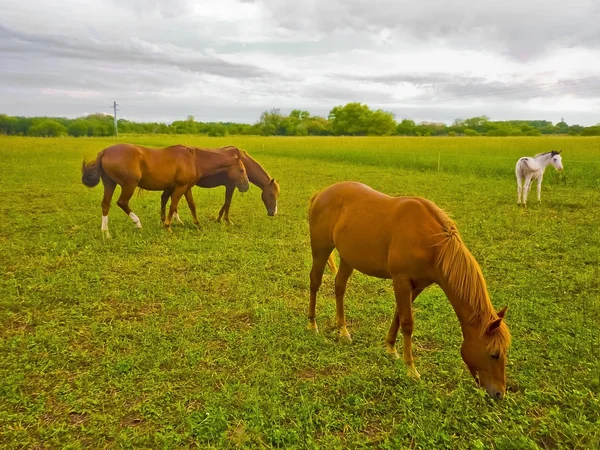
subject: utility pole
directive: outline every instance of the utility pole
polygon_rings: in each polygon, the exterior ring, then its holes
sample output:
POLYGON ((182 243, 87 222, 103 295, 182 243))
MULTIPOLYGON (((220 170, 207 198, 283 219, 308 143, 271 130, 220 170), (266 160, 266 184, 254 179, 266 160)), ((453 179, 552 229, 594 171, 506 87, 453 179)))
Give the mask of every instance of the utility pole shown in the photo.
POLYGON ((118 133, 117 116, 117 108, 119 105, 114 101, 112 106, 114 110, 114 120, 115 136, 118 137, 118 133))

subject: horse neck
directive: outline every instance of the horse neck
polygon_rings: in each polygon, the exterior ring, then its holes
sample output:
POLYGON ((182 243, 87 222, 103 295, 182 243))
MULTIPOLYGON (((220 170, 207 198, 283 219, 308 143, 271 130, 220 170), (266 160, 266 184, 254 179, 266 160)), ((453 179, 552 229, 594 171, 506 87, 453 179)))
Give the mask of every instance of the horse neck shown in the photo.
POLYGON ((463 336, 474 332, 479 333, 481 329, 489 323, 496 315, 490 300, 486 284, 478 264, 458 236, 450 236, 443 246, 438 259, 440 272, 438 283, 447 296, 461 324, 463 336))
POLYGON ((257 186, 261 189, 265 189, 263 188, 270 183, 271 178, 264 168, 256 161, 246 154, 242 155, 242 162, 246 168, 247 174, 249 181, 257 186))
POLYGON ((552 158, 552 154, 544 154, 535 158, 536 161, 540 168, 544 169, 549 165, 551 164, 552 158))

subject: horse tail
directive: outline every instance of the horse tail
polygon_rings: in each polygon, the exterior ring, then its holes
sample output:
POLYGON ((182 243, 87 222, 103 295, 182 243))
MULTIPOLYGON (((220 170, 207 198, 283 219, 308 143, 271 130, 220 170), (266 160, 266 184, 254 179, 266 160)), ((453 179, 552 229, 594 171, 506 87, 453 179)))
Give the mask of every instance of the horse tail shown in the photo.
POLYGON ((309 204, 308 210, 309 214, 310 217, 310 213, 312 209, 312 208, 317 196, 320 194, 320 191, 315 193, 310 197, 308 205, 309 204))
POLYGON ((103 149, 97 156, 96 160, 86 163, 84 159, 82 166, 82 183, 89 187, 95 187, 100 181, 101 176, 103 172, 101 162, 104 151, 103 149))

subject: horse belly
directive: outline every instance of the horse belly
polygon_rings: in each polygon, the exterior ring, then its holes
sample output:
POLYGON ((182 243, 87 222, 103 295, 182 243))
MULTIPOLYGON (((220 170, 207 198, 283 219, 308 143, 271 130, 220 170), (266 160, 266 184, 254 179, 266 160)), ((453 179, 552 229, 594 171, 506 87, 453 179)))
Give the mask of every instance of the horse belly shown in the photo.
POLYGON ((389 247, 386 239, 382 240, 377 233, 361 233, 359 229, 348 228, 334 233, 334 244, 341 258, 356 270, 366 275, 381 278, 392 278, 388 266, 388 259, 389 247))

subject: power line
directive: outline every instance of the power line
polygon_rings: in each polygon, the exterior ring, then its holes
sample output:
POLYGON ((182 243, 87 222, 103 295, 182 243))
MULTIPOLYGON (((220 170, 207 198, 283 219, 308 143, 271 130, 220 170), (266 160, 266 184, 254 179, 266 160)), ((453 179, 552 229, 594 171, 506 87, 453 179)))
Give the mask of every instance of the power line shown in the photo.
POLYGON ((115 137, 119 138, 118 137, 118 133, 117 116, 118 107, 119 105, 114 100, 112 107, 114 111, 114 119, 115 137))

